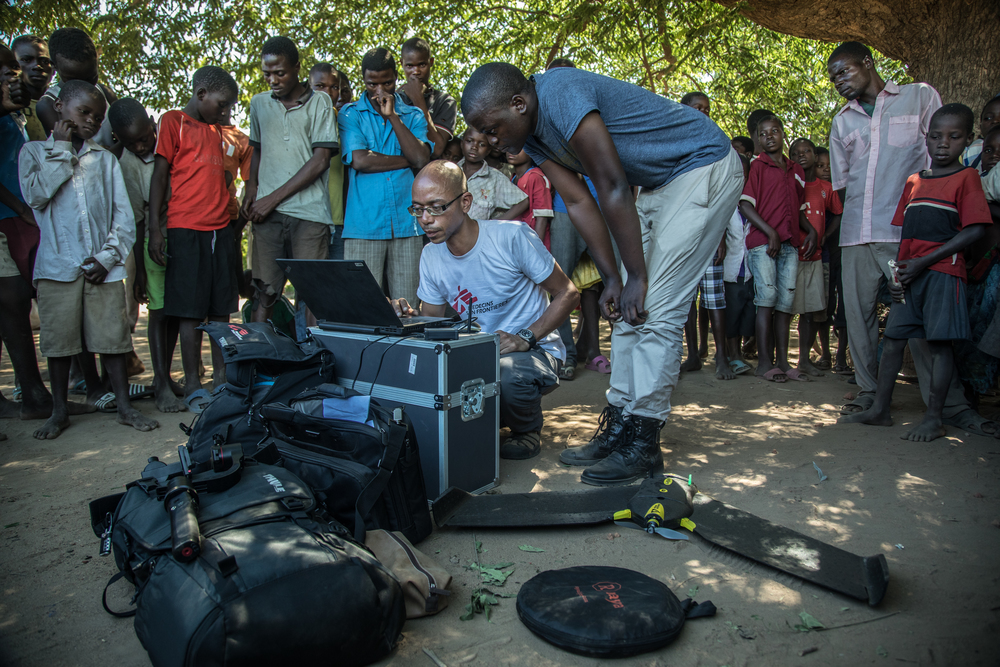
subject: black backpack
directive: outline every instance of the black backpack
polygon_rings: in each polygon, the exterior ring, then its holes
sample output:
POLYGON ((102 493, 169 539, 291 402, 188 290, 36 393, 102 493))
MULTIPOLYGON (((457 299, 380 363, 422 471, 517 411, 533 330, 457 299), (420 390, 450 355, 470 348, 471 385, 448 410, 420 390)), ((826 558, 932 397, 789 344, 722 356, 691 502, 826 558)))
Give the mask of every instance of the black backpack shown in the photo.
POLYGON ((211 322, 199 326, 221 348, 226 364, 226 384, 212 392, 212 400, 185 431, 189 437, 188 443, 192 458, 196 462, 207 461, 213 447, 222 444, 239 444, 258 443, 265 437, 266 431, 260 419, 260 407, 271 402, 286 402, 304 390, 334 380, 334 355, 310 338, 300 344, 269 323, 236 324, 211 322))
POLYGON ((365 530, 378 528, 402 532, 414 545, 430 535, 433 528, 428 505, 417 440, 411 422, 401 408, 390 409, 371 398, 368 417, 371 425, 323 417, 323 400, 362 396, 358 392, 333 384, 324 384, 295 396, 287 405, 271 403, 260 409, 268 430, 282 458, 282 464, 309 485, 327 512, 350 529, 358 542, 364 542, 365 530))
MULTIPOLYGON (((130 484, 126 493, 94 501, 90 507, 95 530, 113 551, 120 571, 108 585, 123 577, 136 584, 135 611, 124 613, 109 610, 105 594, 105 609, 118 616, 135 616, 134 628, 155 667, 217 667, 241 665, 312 664, 365 665, 387 656, 398 639, 405 619, 405 603, 399 584, 365 547, 355 543, 346 529, 317 511, 313 492, 287 469, 237 460, 239 478, 231 488, 213 491, 202 484, 197 515, 201 536, 200 553, 181 559, 172 548, 171 516, 165 506, 166 485, 150 476, 130 484)), ((195 488, 199 488, 200 473, 188 476, 195 488)))

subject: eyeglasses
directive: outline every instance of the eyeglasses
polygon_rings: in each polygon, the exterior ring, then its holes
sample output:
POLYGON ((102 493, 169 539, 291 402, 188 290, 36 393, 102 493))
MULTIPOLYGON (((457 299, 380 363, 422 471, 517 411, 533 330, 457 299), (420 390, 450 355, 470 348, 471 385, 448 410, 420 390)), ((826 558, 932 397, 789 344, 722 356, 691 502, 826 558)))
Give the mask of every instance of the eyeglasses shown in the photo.
POLYGON ((450 205, 462 197, 466 192, 462 192, 456 197, 450 201, 442 205, 437 205, 424 207, 420 206, 411 206, 406 210, 413 216, 418 218, 422 217, 425 212, 434 217, 442 215, 447 210, 450 205))

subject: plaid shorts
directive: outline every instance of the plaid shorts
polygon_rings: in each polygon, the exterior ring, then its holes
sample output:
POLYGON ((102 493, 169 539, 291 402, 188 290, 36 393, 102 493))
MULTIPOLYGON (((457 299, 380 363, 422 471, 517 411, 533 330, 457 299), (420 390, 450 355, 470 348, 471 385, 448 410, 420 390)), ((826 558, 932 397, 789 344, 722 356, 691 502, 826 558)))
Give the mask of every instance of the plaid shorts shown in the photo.
POLYGON ((710 265, 706 271, 699 284, 698 293, 700 301, 700 306, 708 310, 722 310, 726 309, 725 292, 723 278, 723 265, 710 265))

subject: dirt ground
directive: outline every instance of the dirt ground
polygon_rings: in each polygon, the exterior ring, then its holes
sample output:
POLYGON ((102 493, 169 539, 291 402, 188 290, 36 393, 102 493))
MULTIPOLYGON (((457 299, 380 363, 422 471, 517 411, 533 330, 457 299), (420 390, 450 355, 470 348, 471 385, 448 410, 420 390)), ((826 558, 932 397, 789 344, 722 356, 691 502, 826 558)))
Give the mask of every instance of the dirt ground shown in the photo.
MULTIPOLYGON (((614 526, 503 531, 440 529, 419 546, 453 573, 451 605, 437 616, 407 622, 397 650, 381 664, 433 666, 425 648, 446 665, 593 665, 599 661, 563 652, 530 633, 518 620, 513 599, 501 599, 490 619, 458 620, 479 577, 464 566, 476 559, 476 541, 482 542, 481 563, 514 562, 514 573, 499 591, 512 596, 536 572, 575 565, 608 564, 642 571, 668 584, 682 599, 691 593, 718 606, 718 616, 689 622, 675 642, 660 651, 615 662, 619 665, 995 665, 1000 664, 1000 441, 949 429, 948 437, 928 444, 907 443, 898 436, 918 420, 923 408, 916 385, 897 384, 893 428, 834 425, 844 394, 855 388, 831 373, 811 383, 771 384, 746 375, 730 382, 717 381, 707 368, 683 376, 673 398, 673 414, 661 437, 668 471, 692 476, 702 491, 757 515, 861 555, 885 554, 891 578, 886 599, 876 608, 747 562, 700 542, 671 542, 614 526), (807 612, 828 627, 825 631, 797 632, 801 612, 807 612), (829 478, 820 483, 814 461, 829 478), (520 545, 544 550, 524 552, 520 545)), ((127 619, 112 618, 101 609, 101 590, 116 568, 111 558, 101 558, 89 524, 88 501, 117 491, 137 476, 151 455, 172 460, 185 438, 178 426, 191 416, 158 414, 151 399, 135 403, 145 414, 160 419, 161 428, 147 435, 117 424, 112 415, 96 414, 73 418, 73 426, 55 441, 37 442, 30 433, 40 422, 0 421, 9 438, 0 448, 0 665, 128 666, 150 664, 127 619)), ((542 455, 530 461, 501 463, 501 493, 553 490, 588 491, 579 481, 579 470, 558 464, 558 452, 590 438, 603 405, 607 377, 581 368, 577 378, 546 397, 542 455)), ((14 380, 6 358, 0 367, 0 388, 9 398, 14 380)), ((129 596, 122 581, 110 597, 113 605, 126 605, 129 596)), ((135 337, 139 357, 148 359, 142 326, 135 337)))

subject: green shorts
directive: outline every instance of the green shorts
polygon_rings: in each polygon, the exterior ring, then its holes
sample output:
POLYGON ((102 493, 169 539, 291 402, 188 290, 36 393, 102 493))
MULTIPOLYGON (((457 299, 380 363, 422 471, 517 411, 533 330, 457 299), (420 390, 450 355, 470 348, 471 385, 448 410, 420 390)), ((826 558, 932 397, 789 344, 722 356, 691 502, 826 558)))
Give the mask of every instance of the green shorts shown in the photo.
POLYGON ((147 307, 148 310, 161 310, 164 306, 165 281, 166 271, 166 267, 157 264, 151 260, 148 250, 149 239, 147 237, 144 242, 144 263, 147 281, 146 292, 148 300, 147 307))

